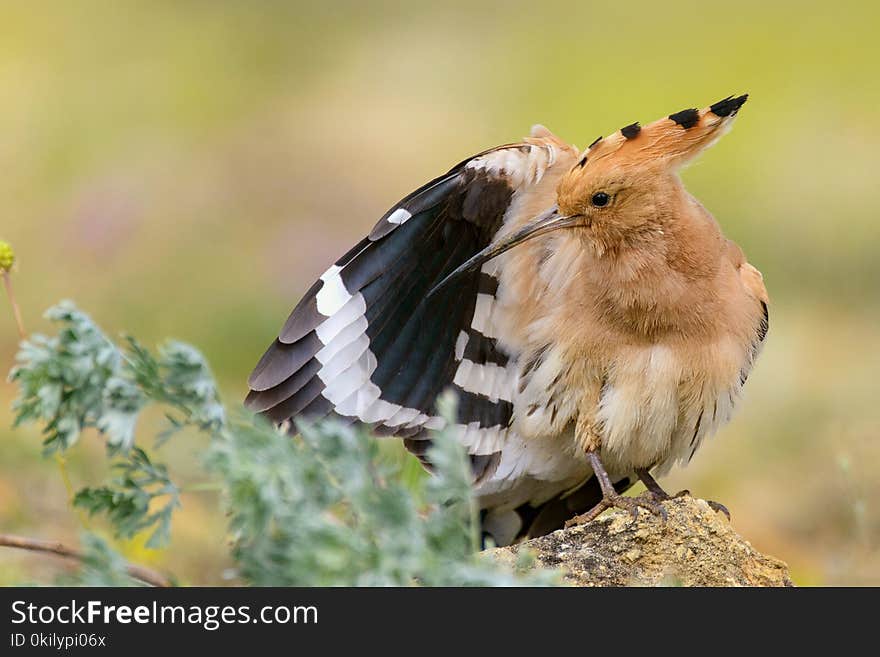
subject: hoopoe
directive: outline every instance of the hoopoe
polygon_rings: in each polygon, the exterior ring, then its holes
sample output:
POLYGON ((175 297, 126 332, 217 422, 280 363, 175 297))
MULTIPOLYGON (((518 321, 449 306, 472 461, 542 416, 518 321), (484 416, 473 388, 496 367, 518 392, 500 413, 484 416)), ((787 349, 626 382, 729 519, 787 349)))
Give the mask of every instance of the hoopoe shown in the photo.
POLYGON ((250 377, 246 405, 277 423, 332 415, 372 426, 377 434, 400 436, 409 450, 424 461, 432 430, 445 425, 435 406, 439 394, 451 388, 459 397, 453 430, 470 455, 484 532, 498 544, 547 533, 571 521, 589 521, 610 506, 663 513, 659 502, 669 498, 655 480, 677 462, 687 464, 705 439, 728 420, 768 331, 768 297, 760 275, 702 205, 685 190, 677 172, 728 130, 747 96, 729 97, 702 110, 686 109, 642 127, 634 122, 581 151, 537 125, 526 139, 478 153, 404 198, 383 216, 368 235, 326 271, 300 301, 250 377), (649 490, 638 498, 620 495, 640 479, 649 490))

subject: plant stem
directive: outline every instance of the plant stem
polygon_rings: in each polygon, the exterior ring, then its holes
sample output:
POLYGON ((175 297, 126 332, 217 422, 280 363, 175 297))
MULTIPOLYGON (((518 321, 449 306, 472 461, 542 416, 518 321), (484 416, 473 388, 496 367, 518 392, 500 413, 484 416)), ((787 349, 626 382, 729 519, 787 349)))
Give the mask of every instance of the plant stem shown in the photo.
MULTIPOLYGON (((80 551, 66 546, 58 542, 41 540, 6 534, 0 534, 0 546, 52 554, 73 560, 84 561, 85 555, 80 551)), ((129 576, 142 582, 155 587, 171 587, 171 581, 163 575, 143 566, 132 564, 128 564, 125 569, 129 576)))
POLYGON ((72 504, 75 493, 66 467, 66 459, 60 454, 56 452, 55 458, 66 490, 68 495, 68 502, 72 504))
POLYGON ((8 271, 3 271, 2 273, 4 284, 12 306, 14 316, 18 329, 20 337, 22 340, 26 339, 26 335, 21 314, 13 289, 10 276, 8 271))
POLYGON ((68 496, 68 502, 76 514, 82 528, 88 530, 90 524, 86 513, 81 509, 74 506, 75 491, 72 484, 66 464, 66 458, 60 453, 55 453, 55 459, 57 464, 68 496))

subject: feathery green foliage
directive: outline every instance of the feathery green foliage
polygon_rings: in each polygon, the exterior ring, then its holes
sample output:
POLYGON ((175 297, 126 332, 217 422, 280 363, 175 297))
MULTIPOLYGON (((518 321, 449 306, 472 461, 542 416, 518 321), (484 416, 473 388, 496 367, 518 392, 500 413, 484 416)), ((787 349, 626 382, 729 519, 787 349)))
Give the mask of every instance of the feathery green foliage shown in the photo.
POLYGON ((80 567, 75 572, 58 577, 55 584, 61 586, 129 587, 142 585, 127 573, 125 560, 104 540, 94 534, 86 532, 82 534, 83 553, 84 557, 80 567))
POLYGON ((179 504, 179 490, 171 480, 164 464, 154 462, 144 449, 135 445, 138 416, 149 402, 167 407, 168 429, 160 434, 160 440, 188 424, 209 432, 222 426, 226 418, 213 379, 201 354, 188 345, 172 342, 162 348, 158 359, 131 338, 127 338, 125 350, 119 347, 86 315, 69 302, 63 302, 47 311, 46 317, 61 326, 56 337, 36 335, 23 343, 9 378, 19 386, 20 395, 14 404, 16 426, 30 421, 43 424, 44 453, 63 452, 75 445, 83 429, 94 428, 103 436, 117 476, 103 486, 82 489, 74 496, 74 504, 93 514, 105 513, 119 537, 129 538, 150 529, 147 547, 160 547, 168 542, 173 511, 179 504))
MULTIPOLYGON (((289 437, 259 418, 243 414, 229 422, 207 362, 195 348, 174 341, 160 348, 158 357, 129 337, 122 348, 111 342, 89 317, 66 301, 46 314, 61 326, 57 337, 36 336, 22 345, 12 377, 21 392, 15 404, 16 424, 34 421, 43 425, 46 453, 71 449, 85 428, 93 428, 105 439, 115 475, 101 486, 84 488, 76 494, 74 504, 93 514, 103 514, 122 538, 150 532, 147 546, 158 547, 170 542, 171 519, 182 495, 163 464, 156 462, 136 437, 139 414, 150 404, 164 408, 169 424, 157 437, 155 450, 178 429, 188 425, 211 437, 203 466, 218 483, 229 518, 232 548, 241 579, 254 585, 400 585, 453 586, 542 585, 556 582, 555 572, 521 575, 478 558, 480 521, 471 492, 469 462, 460 444, 443 430, 435 433, 429 455, 434 475, 407 486, 400 466, 381 459, 377 439, 361 428, 330 421, 301 426, 299 436, 289 437)), ((117 556, 99 538, 88 538, 89 559, 82 581, 113 582, 123 576, 117 556), (105 563, 106 573, 94 564, 105 563)), ((441 404, 444 416, 454 416, 454 399, 446 397, 441 404)))
POLYGON ((256 585, 325 586, 329 585, 374 586, 422 584, 428 586, 505 585, 548 584, 554 581, 552 575, 542 574, 525 579, 476 559, 479 526, 469 484, 469 465, 460 445, 450 436, 438 431, 429 455, 435 470, 417 496, 403 485, 400 470, 379 459, 377 442, 366 431, 331 421, 301 427, 301 435, 293 439, 282 438, 274 428, 259 422, 236 424, 213 440, 205 465, 223 481, 234 540, 233 553, 244 579, 256 585), (428 505, 419 509, 413 500, 423 496, 428 505))
POLYGON ((62 326, 55 337, 36 335, 22 344, 16 359, 19 364, 10 372, 10 380, 19 386, 20 394, 13 407, 16 414, 15 426, 28 422, 37 422, 43 425, 45 454, 64 451, 76 443, 83 429, 94 426, 107 434, 108 448, 127 448, 134 439, 134 422, 143 402, 134 389, 125 389, 125 381, 120 378, 122 355, 119 350, 88 317, 69 302, 63 302, 47 311, 46 317, 62 326))
POLYGON ((179 504, 180 491, 170 478, 165 465, 153 463, 147 453, 139 447, 132 447, 125 457, 115 462, 113 468, 119 473, 105 486, 79 489, 74 498, 74 505, 88 511, 90 515, 105 513, 119 536, 130 538, 144 530, 152 528, 152 532, 146 543, 146 547, 157 548, 169 543, 172 513, 179 504))

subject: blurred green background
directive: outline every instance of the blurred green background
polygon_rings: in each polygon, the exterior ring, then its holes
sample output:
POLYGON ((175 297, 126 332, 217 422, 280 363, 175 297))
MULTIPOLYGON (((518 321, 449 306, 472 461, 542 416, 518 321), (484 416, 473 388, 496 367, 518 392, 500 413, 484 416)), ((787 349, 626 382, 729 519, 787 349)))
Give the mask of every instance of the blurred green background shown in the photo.
MULTIPOLYGON (((15 245, 20 263, 13 277, 29 331, 47 331, 41 312, 61 298, 72 298, 110 332, 132 331, 149 345, 169 336, 194 343, 206 353, 232 405, 244 396, 249 371, 306 287, 396 200, 471 153, 520 137, 537 121, 580 146, 635 120, 646 121, 739 92, 752 94, 732 133, 684 174, 687 184, 763 272, 772 299, 770 336, 735 421, 705 445, 687 471, 676 470, 664 483, 728 504, 736 527, 759 549, 788 561, 798 584, 880 584, 880 402, 880 303, 880 183, 880 47, 877 3, 588 1, 406 3, 152 2, 5 2, 0 9, 0 199, 0 237, 15 245)), ((54 463, 42 460, 36 429, 10 430, 13 386, 0 385, 0 531, 75 542, 79 526, 54 463)), ((131 559, 171 569, 186 583, 222 583, 227 562, 223 518, 213 493, 185 494, 170 549, 155 553, 133 541, 121 546, 131 559)), ((50 580, 63 564, 6 550, 0 552, 0 583, 50 580)), ((106 473, 102 447, 96 436, 86 436, 69 464, 74 487, 96 482, 106 473)), ((198 482, 201 441, 180 439, 167 448, 182 480, 198 482)), ((0 305, 0 370, 12 364, 18 338, 5 297, 0 305)))

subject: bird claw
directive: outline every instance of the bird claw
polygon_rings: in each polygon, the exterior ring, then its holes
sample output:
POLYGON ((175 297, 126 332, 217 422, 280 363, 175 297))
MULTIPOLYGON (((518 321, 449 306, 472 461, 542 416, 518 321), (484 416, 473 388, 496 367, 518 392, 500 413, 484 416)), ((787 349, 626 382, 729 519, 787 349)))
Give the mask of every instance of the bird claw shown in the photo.
POLYGON ((652 514, 659 516, 665 524, 668 519, 668 514, 664 507, 652 497, 643 495, 635 497, 623 496, 615 493, 606 496, 594 507, 590 511, 572 518, 565 523, 566 528, 573 526, 587 523, 593 520, 606 510, 612 508, 617 508, 628 511, 634 520, 638 518, 640 508, 644 508, 652 514))
POLYGON ((638 508, 641 507, 660 517, 664 524, 668 521, 668 514, 666 510, 659 500, 655 500, 651 495, 642 495, 637 497, 626 498, 634 501, 632 507, 634 519, 638 514, 638 508))
POLYGON ((731 519, 731 515, 729 511, 726 506, 718 502, 707 500, 707 504, 716 512, 720 512, 724 514, 729 522, 731 519))
MULTIPOLYGON (((667 501, 684 497, 690 497, 691 495, 690 490, 684 489, 671 496, 661 491, 649 491, 645 494, 652 496, 651 497, 658 502, 667 501)), ((711 500, 706 500, 706 501, 710 508, 717 512, 723 513, 730 522, 731 519, 731 514, 725 505, 711 500)))

